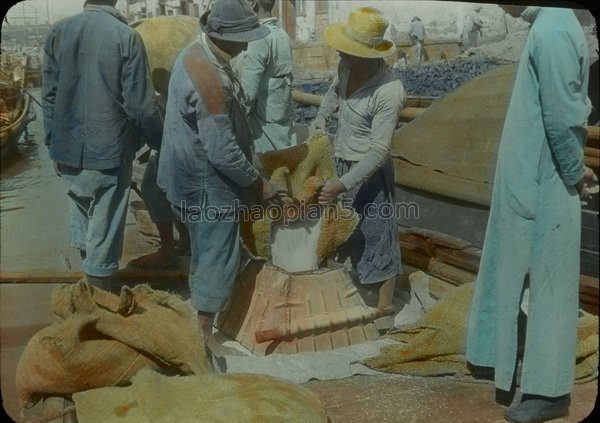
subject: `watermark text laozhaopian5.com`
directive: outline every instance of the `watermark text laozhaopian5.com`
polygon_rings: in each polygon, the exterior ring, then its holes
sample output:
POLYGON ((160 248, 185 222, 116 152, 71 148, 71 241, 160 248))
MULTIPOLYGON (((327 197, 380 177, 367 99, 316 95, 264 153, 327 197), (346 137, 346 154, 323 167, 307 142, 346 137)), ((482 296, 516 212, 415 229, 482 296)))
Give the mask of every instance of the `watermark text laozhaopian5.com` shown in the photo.
MULTIPOLYGON (((227 221, 256 221, 265 219, 285 224, 299 220, 308 221, 318 221, 326 212, 330 218, 341 219, 349 219, 353 218, 352 200, 348 198, 342 198, 339 205, 331 204, 323 205, 303 202, 283 204, 255 204, 251 205, 241 204, 238 200, 234 200, 232 204, 216 206, 212 205, 203 206, 190 206, 183 200, 180 205, 180 219, 183 223, 204 221, 208 222, 227 221)), ((399 202, 395 203, 366 203, 359 212, 359 217, 366 219, 395 219, 400 220, 419 219, 419 208, 416 202, 399 202)))

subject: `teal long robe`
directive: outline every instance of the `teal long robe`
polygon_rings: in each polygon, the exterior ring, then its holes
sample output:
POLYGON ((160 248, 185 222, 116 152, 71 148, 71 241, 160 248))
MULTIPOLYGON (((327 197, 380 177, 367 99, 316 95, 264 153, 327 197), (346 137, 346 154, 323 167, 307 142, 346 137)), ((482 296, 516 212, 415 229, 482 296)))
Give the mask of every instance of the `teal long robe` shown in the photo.
POLYGON ((586 131, 589 60, 585 36, 571 9, 541 8, 533 22, 521 57, 500 143, 490 214, 468 327, 466 352, 468 361, 476 365, 494 367, 496 388, 509 391, 515 370, 517 350, 517 320, 525 276, 529 274, 529 299, 525 349, 522 366, 520 389, 524 393, 555 397, 571 392, 574 374, 578 307, 580 233, 581 207, 576 187, 584 172, 583 153, 586 131))

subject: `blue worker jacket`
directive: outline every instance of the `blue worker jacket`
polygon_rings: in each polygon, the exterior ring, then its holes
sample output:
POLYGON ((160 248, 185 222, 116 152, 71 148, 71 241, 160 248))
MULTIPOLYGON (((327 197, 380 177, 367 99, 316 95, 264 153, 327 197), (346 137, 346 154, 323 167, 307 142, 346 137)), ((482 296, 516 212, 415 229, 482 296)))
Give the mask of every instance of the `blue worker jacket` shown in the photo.
POLYGON ((174 205, 183 209, 193 206, 203 208, 210 206, 229 210, 239 202, 246 203, 254 200, 251 184, 258 178, 259 173, 252 163, 252 141, 244 110, 241 105, 241 86, 235 77, 227 59, 215 56, 209 47, 207 37, 203 34, 200 39, 189 44, 179 55, 172 69, 158 172, 158 185, 165 190, 168 200, 174 205), (215 113, 214 108, 223 109, 215 113))
POLYGON ((135 30, 128 26, 124 17, 113 7, 98 5, 90 5, 85 7, 83 12, 59 22, 53 27, 45 42, 43 72, 42 97, 45 133, 45 142, 48 146, 51 159, 59 163, 79 168, 102 170, 119 167, 122 163, 131 160, 136 150, 146 142, 150 145, 159 146, 162 133, 162 124, 155 99, 146 53, 140 36, 135 30))

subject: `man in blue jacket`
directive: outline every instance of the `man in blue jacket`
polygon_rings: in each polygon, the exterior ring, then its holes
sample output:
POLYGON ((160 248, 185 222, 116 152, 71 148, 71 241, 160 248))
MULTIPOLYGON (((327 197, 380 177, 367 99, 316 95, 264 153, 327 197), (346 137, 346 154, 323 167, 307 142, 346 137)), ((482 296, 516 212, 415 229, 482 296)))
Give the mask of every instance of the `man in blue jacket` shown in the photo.
POLYGON ((124 228, 132 171, 132 160, 143 138, 150 144, 160 145, 162 126, 151 82, 146 53, 140 37, 127 23, 125 19, 115 8, 116 0, 87 0, 83 12, 59 22, 53 27, 45 42, 42 93, 45 134, 45 141, 57 172, 66 183, 68 196, 72 201, 71 244, 80 250, 83 261, 83 270, 89 283, 105 289, 113 289, 123 245, 124 228))

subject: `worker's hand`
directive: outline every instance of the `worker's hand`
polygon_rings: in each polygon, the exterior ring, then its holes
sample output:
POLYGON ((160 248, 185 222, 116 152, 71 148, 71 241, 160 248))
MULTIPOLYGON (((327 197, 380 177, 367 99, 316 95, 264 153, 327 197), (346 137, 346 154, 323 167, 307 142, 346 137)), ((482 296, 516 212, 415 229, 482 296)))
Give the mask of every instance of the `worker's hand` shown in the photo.
POLYGON ((339 179, 331 179, 325 183, 322 187, 319 192, 318 199, 319 204, 327 204, 335 202, 335 201, 340 194, 346 191, 346 189, 339 179))
POLYGON ((584 174, 581 180, 577 183, 576 187, 579 193, 582 200, 590 200, 593 194, 598 194, 598 178, 595 174, 592 169, 586 166, 584 174))
POLYGON ((314 134, 318 131, 325 131, 326 122, 325 118, 321 115, 317 115, 309 127, 309 136, 315 135, 314 134))
POLYGON ((279 189, 267 179, 261 176, 257 178, 254 184, 256 190, 261 200, 269 203, 278 204, 282 204, 282 199, 281 190, 279 189))

